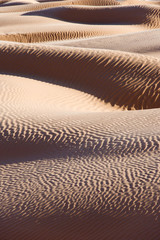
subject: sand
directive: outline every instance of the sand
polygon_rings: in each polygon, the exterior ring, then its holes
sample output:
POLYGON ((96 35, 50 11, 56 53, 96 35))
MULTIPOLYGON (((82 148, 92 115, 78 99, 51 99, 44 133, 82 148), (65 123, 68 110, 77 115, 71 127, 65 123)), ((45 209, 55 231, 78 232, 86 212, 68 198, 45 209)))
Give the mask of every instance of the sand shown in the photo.
POLYGON ((159 2, 131 0, 124 1, 106 0, 71 0, 57 1, 15 0, 7 1, 0 1, 0 153, 0 240, 98 240, 159 240, 160 232, 160 73, 160 9, 159 2))
POLYGON ((80 39, 61 41, 53 41, 45 43, 45 44, 52 45, 69 46, 82 48, 86 48, 105 49, 116 50, 134 53, 138 53, 140 54, 152 56, 160 58, 160 43, 159 39, 160 33, 160 29, 155 29, 153 30, 147 30, 139 32, 126 34, 117 34, 113 36, 105 36, 93 37, 84 39, 80 39))

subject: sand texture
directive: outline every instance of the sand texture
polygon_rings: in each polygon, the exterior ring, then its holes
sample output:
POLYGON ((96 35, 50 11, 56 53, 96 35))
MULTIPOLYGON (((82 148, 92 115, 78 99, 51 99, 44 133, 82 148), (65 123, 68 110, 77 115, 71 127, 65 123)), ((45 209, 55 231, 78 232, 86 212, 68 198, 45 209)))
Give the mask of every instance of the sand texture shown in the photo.
POLYGON ((160 240, 160 2, 129 0, 124 1, 108 0, 65 0, 61 1, 47 0, 0 0, 0 7, 0 240, 156 240, 160 240))

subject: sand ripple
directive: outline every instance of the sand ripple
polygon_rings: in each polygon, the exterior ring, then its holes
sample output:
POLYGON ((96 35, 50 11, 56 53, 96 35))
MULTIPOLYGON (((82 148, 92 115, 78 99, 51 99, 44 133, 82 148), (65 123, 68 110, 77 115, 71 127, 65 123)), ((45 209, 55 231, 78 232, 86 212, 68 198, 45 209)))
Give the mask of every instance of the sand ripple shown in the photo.
POLYGON ((58 239, 73 239, 78 231, 77 240, 83 236, 87 239, 100 239, 101 234, 109 239, 122 239, 131 237, 131 239, 143 238, 147 232, 149 239, 158 239, 159 233, 159 190, 159 149, 160 145, 159 132, 159 110, 145 110, 147 111, 130 112, 69 115, 64 117, 53 114, 43 113, 43 116, 25 116, 17 112, 10 116, 4 116, 2 123, 1 140, 4 144, 5 137, 10 136, 5 155, 7 159, 1 169, 1 178, 3 197, 1 201, 1 226, 0 230, 4 238, 10 236, 14 239, 18 238, 31 239, 42 239, 46 236, 51 240, 53 235, 58 239), (11 137, 14 137, 14 148, 10 148, 11 137), (35 232, 26 230, 30 228, 35 232), (121 236, 117 235, 120 231, 121 236), (36 146, 38 151, 36 154, 36 146))
POLYGON ((53 83, 56 82, 61 85, 63 85, 78 89, 91 94, 113 105, 129 109, 139 109, 156 108, 160 106, 159 85, 159 81, 160 61, 155 58, 150 58, 145 56, 122 52, 106 50, 96 50, 76 49, 64 47, 54 47, 48 46, 47 48, 37 45, 5 44, 1 44, 0 49, 1 49, 0 56, 3 60, 0 67, 1 71, 6 71, 12 73, 26 74, 32 76, 43 77, 48 81, 53 83), (82 68, 82 72, 78 70, 82 68), (69 73, 66 75, 66 70, 69 73))
POLYGON ((149 56, 153 51, 155 55, 159 52, 158 30, 150 30, 160 26, 159 14, 159 6, 142 1, 130 0, 119 2, 112 0, 88 0, 56 1, 14 0, 8 1, 2 0, 0 10, 0 39, 5 41, 0 41, 0 220, 0 240, 109 240, 159 240, 160 232, 160 80, 160 59, 149 56), (103 36, 84 40, 79 38, 103 36), (55 45, 54 40, 60 40, 55 45), (42 42, 32 44, 28 42, 42 42), (148 52, 148 56, 141 54, 148 52))

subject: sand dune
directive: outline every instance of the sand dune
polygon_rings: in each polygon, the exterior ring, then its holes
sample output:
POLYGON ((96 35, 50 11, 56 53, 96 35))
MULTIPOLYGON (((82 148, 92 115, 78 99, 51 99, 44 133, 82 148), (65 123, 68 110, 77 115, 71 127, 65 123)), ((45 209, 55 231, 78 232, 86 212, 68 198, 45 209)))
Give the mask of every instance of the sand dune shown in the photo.
POLYGON ((159 240, 160 232, 160 84, 160 47, 159 42, 160 10, 159 5, 152 2, 133 0, 120 1, 110 0, 76 0, 52 1, 16 0, 6 1, 0 0, 0 138, 0 240, 121 240, 159 240))
POLYGON ((78 0, 75 0, 71 1, 54 1, 48 2, 50 1, 45 2, 45 1, 40 4, 39 3, 32 5, 34 4, 29 4, 25 6, 17 6, 7 7, 3 8, 3 6, 0 10, 0 13, 15 12, 24 12, 37 10, 46 9, 46 8, 68 5, 89 5, 98 6, 115 5, 119 5, 119 3, 117 1, 113 0, 78 0))
POLYGON ((68 48, 66 47, 50 46, 46 47, 38 45, 16 44, 1 44, 0 49, 0 58, 3 59, 0 66, 0 70, 3 72, 18 73, 33 76, 42 77, 51 82, 57 82, 58 84, 68 86, 91 94, 113 105, 129 109, 138 109, 155 108, 160 107, 159 90, 159 81, 160 61, 155 58, 146 58, 148 57, 129 53, 107 50, 92 50, 68 48), (83 69, 80 72, 79 69, 83 69))
MULTIPOLYGON (((159 28, 159 22, 160 8, 156 6, 136 5, 138 6, 105 6, 64 6, 51 8, 51 6, 47 6, 47 9, 38 11, 33 11, 25 13, 3 13, 0 17, 1 22, 0 27, 0 40, 20 42, 36 42, 53 41, 66 40, 98 36, 129 33, 141 31, 150 28, 159 28)), ((63 4, 63 2, 57 1, 52 3, 43 3, 46 4, 63 4)), ((38 3, 41 10, 42 4, 38 3)), ((37 4, 29 4, 33 6, 37 4)))
POLYGON ((77 6, 65 6, 43 10, 42 10, 38 12, 27 13, 27 15, 33 15, 35 14, 44 16, 57 18, 64 21, 83 23, 92 24, 113 24, 117 23, 122 24, 145 24, 151 27, 157 27, 157 29, 160 25, 160 8, 158 7, 144 6, 140 5, 140 6, 136 5, 138 6, 115 6, 99 7, 77 6))
MULTIPOLYGON (((147 28, 147 25, 143 24, 133 24, 132 27, 128 24, 118 22, 118 21, 113 24, 104 25, 102 20, 106 15, 106 8, 102 7, 103 8, 95 8, 96 12, 98 10, 99 14, 96 13, 97 17, 98 17, 96 26, 93 21, 93 23, 89 25, 87 24, 81 24, 86 20, 82 18, 80 23, 67 22, 62 19, 57 19, 56 13, 54 17, 50 18, 49 17, 50 10, 43 11, 37 12, 30 12, 26 14, 22 13, 5 13, 1 14, 0 18, 1 22, 0 27, 0 40, 22 42, 36 42, 53 41, 71 39, 84 38, 88 37, 110 35, 119 33, 120 34, 130 32, 135 32, 140 31, 147 28), (97 24, 101 21, 101 25, 97 24), (61 29, 61 31, 58 30, 61 29)), ((69 8, 65 9, 67 10, 67 15, 73 17, 78 14, 76 12, 79 7, 74 7, 72 15, 68 13, 69 8)), ((92 14, 94 13, 94 9, 86 7, 88 13, 88 9, 92 20, 92 14)), ((60 11, 56 8, 51 9, 51 13, 60 11)), ((114 18, 118 14, 113 14, 114 18)))
POLYGON ((1 8, 3 6, 14 6, 19 5, 30 4, 34 4, 38 2, 35 0, 11 0, 9 1, 4 2, 1 4, 1 8))
POLYGON ((84 48, 108 49, 113 50, 118 50, 128 52, 137 53, 154 56, 160 58, 160 45, 159 38, 160 32, 159 28, 154 30, 150 30, 133 33, 116 35, 113 36, 97 37, 87 39, 83 39, 79 40, 80 39, 66 41, 50 42, 47 43, 50 45, 55 45, 68 46, 84 48))
POLYGON ((9 75, 3 74, 0 76, 1 80, 0 83, 2 92, 1 93, 1 103, 6 109, 10 108, 10 110, 19 111, 21 108, 23 112, 26 106, 32 111, 37 111, 38 108, 42 110, 48 111, 52 111, 54 108, 54 112, 80 112, 100 112, 111 111, 115 109, 109 105, 105 104, 105 102, 93 96, 86 93, 82 92, 69 88, 53 84, 48 84, 41 81, 37 81, 32 79, 9 75), (9 93, 14 91, 15 93, 12 99, 9 98, 9 93), (36 88, 36 94, 34 93, 36 88), (76 99, 76 104, 74 103, 76 99))
MULTIPOLYGON (((31 24, 32 32, 29 32, 29 28, 27 26, 25 29, 25 33, 24 30, 23 25, 18 26, 18 30, 20 27, 20 32, 14 33, 4 33, 0 34, 0 40, 6 41, 10 41, 26 43, 34 43, 41 42, 54 41, 67 40, 80 38, 82 39, 84 38, 96 36, 113 35, 117 33, 121 34, 122 33, 139 31, 143 30, 141 29, 143 28, 134 26, 130 28, 129 26, 104 26, 103 25, 99 26, 93 26, 76 24, 72 25, 69 22, 65 27, 64 22, 62 24, 48 25, 42 25, 39 31, 38 26, 36 29, 34 24, 34 27, 32 23, 31 24), (58 30, 61 28, 61 31, 58 30)), ((8 27, 13 30, 13 27, 8 27)), ((38 22, 38 19, 35 21, 38 22)))
POLYGON ((23 111, 3 116, 2 123, 2 135, 1 139, 4 145, 0 144, 1 148, 6 149, 5 155, 7 158, 1 168, 2 173, 1 177, 3 197, 1 201, 1 221, 0 232, 3 239, 47 239, 94 239, 140 239, 158 239, 160 234, 159 223, 159 142, 159 110, 146 110, 146 111, 97 114, 92 113, 63 116, 52 113, 38 112, 33 113, 29 111, 30 115, 23 111), (3 136, 6 136, 6 144, 3 136))

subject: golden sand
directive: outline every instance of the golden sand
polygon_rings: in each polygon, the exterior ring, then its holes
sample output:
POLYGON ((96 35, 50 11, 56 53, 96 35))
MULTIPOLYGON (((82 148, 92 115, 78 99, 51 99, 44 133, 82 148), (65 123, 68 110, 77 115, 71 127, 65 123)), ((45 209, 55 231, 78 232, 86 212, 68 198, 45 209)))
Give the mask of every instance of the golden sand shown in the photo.
POLYGON ((108 0, 73 0, 55 1, 17 0, 5 1, 0 0, 0 7, 0 157, 0 240, 143 240, 159 240, 160 232, 160 136, 160 45, 159 41, 160 31, 160 7, 158 3, 145 1, 131 0, 124 1, 108 0))

